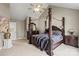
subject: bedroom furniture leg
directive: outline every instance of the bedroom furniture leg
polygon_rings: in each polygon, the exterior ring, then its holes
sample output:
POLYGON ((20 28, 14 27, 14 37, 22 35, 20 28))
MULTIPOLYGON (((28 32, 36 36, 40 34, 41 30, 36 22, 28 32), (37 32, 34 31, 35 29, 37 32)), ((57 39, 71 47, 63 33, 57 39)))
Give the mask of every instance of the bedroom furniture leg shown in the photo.
POLYGON ((32 34, 31 27, 30 22, 31 24, 31 17, 29 17, 29 44, 33 44, 31 42, 32 38, 32 34))
POLYGON ((49 29, 48 36, 49 34, 48 46, 49 47, 48 49, 48 53, 51 57, 53 54, 53 50, 52 52, 51 48, 52 50, 51 41, 52 29, 52 23, 51 25, 52 19, 52 8, 49 8, 48 11, 49 20, 48 18, 49 22, 49 29))
POLYGON ((65 43, 65 17, 63 17, 62 20, 62 27, 63 25, 62 33, 63 39, 63 43, 65 43))

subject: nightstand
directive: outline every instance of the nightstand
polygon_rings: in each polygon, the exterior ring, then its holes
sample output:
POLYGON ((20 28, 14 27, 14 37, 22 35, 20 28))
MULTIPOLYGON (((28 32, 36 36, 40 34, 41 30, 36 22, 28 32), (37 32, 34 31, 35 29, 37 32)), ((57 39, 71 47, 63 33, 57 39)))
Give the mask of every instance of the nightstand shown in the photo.
POLYGON ((73 46, 78 48, 78 37, 73 35, 72 36, 70 35, 66 35, 65 38, 65 42, 64 43, 68 45, 73 46))

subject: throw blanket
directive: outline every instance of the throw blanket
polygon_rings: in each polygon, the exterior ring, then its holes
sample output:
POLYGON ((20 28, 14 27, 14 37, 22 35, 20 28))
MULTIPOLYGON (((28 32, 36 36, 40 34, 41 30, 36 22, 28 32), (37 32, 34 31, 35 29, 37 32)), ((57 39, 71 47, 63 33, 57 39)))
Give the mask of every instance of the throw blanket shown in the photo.
POLYGON ((35 37, 36 45, 36 46, 42 50, 45 50, 47 48, 48 42, 48 38, 49 40, 48 34, 41 34, 35 37))
MULTIPOLYGON (((48 41, 49 39, 48 34, 44 34, 46 33, 42 34, 39 34, 37 37, 36 35, 34 39, 35 41, 35 45, 42 50, 44 50, 48 48, 48 41)), ((53 34, 51 38, 52 38, 53 42, 53 44, 54 44, 62 40, 63 40, 63 39, 62 35, 58 34, 53 34)))

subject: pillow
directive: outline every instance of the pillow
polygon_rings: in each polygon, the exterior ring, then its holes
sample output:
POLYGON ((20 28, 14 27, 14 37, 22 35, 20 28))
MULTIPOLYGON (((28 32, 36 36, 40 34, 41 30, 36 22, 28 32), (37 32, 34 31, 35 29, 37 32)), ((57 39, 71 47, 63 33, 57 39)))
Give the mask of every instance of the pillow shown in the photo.
POLYGON ((53 35, 61 35, 63 33, 60 31, 52 31, 53 33, 53 35))
POLYGON ((63 31, 61 29, 55 26, 52 26, 52 31, 63 31))

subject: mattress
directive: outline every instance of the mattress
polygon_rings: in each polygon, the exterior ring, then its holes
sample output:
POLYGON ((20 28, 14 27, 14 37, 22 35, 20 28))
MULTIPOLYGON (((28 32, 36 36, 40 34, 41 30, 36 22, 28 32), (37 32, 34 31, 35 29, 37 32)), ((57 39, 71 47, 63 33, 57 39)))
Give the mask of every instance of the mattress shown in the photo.
MULTIPOLYGON (((38 35, 32 36, 36 38, 34 38, 35 45, 39 48, 43 50, 46 49, 47 45, 48 46, 49 39, 48 34, 40 34, 38 35)), ((51 37, 53 41, 53 44, 60 42, 62 39, 63 41, 63 36, 61 35, 52 35, 51 37)))
POLYGON ((52 37, 51 37, 53 41, 53 44, 57 44, 56 43, 61 41, 62 39, 63 41, 63 36, 61 35, 52 35, 52 37))
MULTIPOLYGON (((62 40, 63 40, 63 36, 61 35, 52 35, 51 37, 53 41, 53 45, 54 44, 62 40)), ((44 37, 49 38, 48 35, 49 34, 41 34, 37 35, 33 35, 33 37, 43 38, 44 37)))

